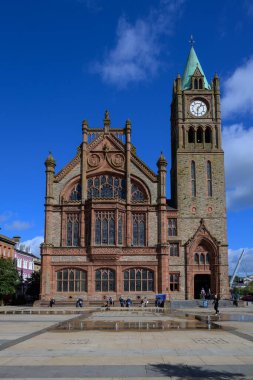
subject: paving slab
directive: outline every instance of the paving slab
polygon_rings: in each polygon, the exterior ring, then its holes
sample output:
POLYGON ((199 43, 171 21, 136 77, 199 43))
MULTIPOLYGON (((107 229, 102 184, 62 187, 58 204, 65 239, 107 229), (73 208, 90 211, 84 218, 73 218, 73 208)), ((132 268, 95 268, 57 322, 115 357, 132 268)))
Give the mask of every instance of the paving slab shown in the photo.
MULTIPOLYGON (((55 328, 60 323, 72 323, 73 315, 18 315, 0 314, 0 343, 2 342, 0 349, 0 379, 7 379, 89 379, 153 379, 163 378, 172 379, 231 379, 235 380, 244 379, 253 379, 253 343, 246 334, 252 322, 234 321, 215 321, 221 325, 219 329, 208 328, 206 320, 197 323, 204 323, 204 329, 188 329, 152 331, 130 330, 123 331, 83 330, 64 330, 55 328), (4 346, 7 339, 10 345, 4 346), (239 334, 245 331, 245 336, 239 334)), ((145 323, 152 321, 160 321, 166 319, 166 315, 161 316, 153 312, 133 313, 120 313, 120 317, 129 321, 145 323)), ((114 323, 119 317, 118 313, 111 313, 100 312, 87 316, 87 320, 105 321, 114 323)), ((181 321, 188 318, 180 313, 167 316, 168 320, 173 319, 181 321)), ((207 315, 205 311, 201 311, 200 315, 207 315)))

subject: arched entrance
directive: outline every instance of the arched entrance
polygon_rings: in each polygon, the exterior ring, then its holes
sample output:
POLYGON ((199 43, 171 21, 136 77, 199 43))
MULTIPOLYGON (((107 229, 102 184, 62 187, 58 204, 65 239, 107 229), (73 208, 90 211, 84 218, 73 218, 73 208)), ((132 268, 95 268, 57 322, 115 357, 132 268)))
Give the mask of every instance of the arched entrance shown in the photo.
POLYGON ((208 274, 195 274, 194 279, 194 299, 199 299, 200 297, 201 289, 204 288, 206 294, 211 287, 211 276, 208 274))

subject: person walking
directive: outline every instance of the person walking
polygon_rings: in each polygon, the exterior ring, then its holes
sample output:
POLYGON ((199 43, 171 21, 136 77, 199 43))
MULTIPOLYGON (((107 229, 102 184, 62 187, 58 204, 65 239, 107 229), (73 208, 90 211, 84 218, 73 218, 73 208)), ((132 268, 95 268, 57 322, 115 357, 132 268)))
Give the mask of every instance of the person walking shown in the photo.
POLYGON ((219 313, 219 299, 217 294, 215 294, 213 302, 214 305, 215 315, 218 315, 219 313))

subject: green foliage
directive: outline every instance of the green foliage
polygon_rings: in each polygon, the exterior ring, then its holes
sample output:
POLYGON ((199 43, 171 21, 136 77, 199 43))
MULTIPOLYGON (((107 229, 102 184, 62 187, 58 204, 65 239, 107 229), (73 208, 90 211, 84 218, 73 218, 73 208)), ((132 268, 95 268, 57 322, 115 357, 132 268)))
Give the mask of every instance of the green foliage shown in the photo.
POLYGON ((27 286, 26 294, 30 296, 34 299, 38 299, 39 298, 40 288, 40 277, 41 279, 40 271, 36 272, 33 272, 31 276, 26 281, 26 288, 27 286))
POLYGON ((0 258, 0 300, 3 300, 4 297, 7 296, 15 294, 17 286, 19 285, 20 281, 19 275, 14 263, 11 259, 6 259, 0 258))
POLYGON ((253 281, 251 281, 244 289, 244 294, 253 294, 253 281))
POLYGON ((246 295, 251 294, 253 295, 253 281, 251 281, 247 286, 242 288, 240 287, 236 287, 233 289, 234 293, 239 294, 241 296, 242 296, 246 295))

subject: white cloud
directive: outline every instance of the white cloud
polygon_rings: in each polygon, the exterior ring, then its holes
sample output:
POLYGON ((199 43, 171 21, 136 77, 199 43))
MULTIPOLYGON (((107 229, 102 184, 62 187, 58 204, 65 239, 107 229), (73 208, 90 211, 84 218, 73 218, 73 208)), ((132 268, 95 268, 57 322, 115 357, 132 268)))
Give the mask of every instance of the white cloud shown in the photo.
POLYGON ((32 224, 29 222, 22 221, 18 220, 16 220, 9 224, 5 224, 4 227, 7 230, 15 230, 19 231, 26 230, 32 227, 32 224))
POLYGON ((224 127, 223 132, 223 146, 225 154, 225 169, 226 177, 227 199, 227 207, 234 210, 253 207, 253 149, 252 151, 253 143, 253 127, 247 129, 241 124, 235 124, 230 126, 224 127))
POLYGON ((253 115, 253 90, 252 92, 253 84, 253 56, 244 64, 236 69, 232 75, 223 83, 224 93, 221 103, 222 107, 222 114, 225 118, 227 117, 231 117, 238 114, 242 115, 248 113, 253 115))
MULTIPOLYGON (((237 275, 244 277, 247 275, 253 274, 253 248, 244 248, 244 255, 242 259, 241 263, 238 269, 237 275)), ((232 275, 234 271, 235 267, 242 252, 243 248, 239 248, 241 249, 235 250, 229 249, 228 253, 229 269, 229 273, 232 275)))
POLYGON ((44 239, 43 236, 37 236, 29 240, 27 240, 21 243, 21 244, 31 248, 31 253, 37 256, 40 256, 40 244, 43 243, 44 239))
POLYGON ((99 73, 105 82, 116 85, 119 87, 125 87, 128 83, 146 80, 154 75, 160 65, 159 55, 161 51, 161 45, 159 41, 159 37, 172 32, 175 22, 179 15, 180 8, 184 0, 162 0, 156 9, 151 9, 147 17, 137 20, 132 25, 123 16, 118 22, 116 46, 105 55, 103 62, 96 62, 93 66, 93 71, 99 73))

